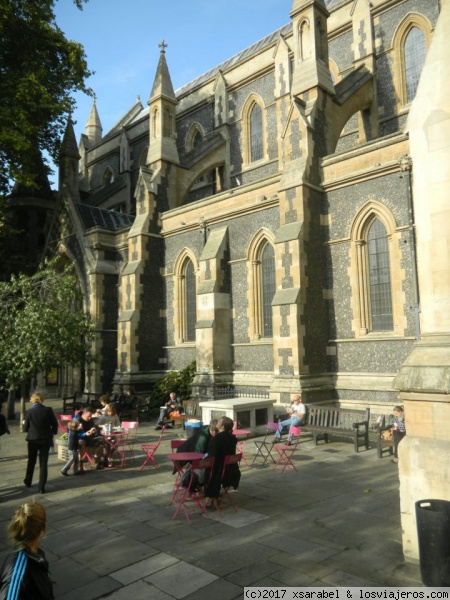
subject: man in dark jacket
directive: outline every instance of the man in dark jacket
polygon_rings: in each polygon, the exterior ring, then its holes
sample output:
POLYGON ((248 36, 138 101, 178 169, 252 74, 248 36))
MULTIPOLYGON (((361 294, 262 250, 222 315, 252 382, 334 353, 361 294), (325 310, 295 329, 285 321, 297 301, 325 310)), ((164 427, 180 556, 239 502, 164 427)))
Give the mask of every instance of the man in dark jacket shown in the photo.
POLYGON ((50 449, 53 445, 53 436, 56 435, 58 428, 58 423, 52 408, 43 405, 43 395, 39 393, 34 393, 29 400, 33 407, 27 411, 24 423, 24 430, 27 434, 26 439, 28 443, 28 461, 24 483, 26 487, 31 487, 36 461, 39 454, 39 465, 40 469, 38 489, 39 493, 44 494, 48 473, 48 458, 50 449))

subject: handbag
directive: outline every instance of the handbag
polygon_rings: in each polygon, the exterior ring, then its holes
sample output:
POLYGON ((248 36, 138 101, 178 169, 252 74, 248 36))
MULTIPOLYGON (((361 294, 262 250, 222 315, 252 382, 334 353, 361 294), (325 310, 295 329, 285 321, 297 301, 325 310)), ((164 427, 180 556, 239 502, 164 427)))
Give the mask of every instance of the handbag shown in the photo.
POLYGON ((393 429, 392 427, 390 428, 380 432, 380 437, 381 439, 386 440, 388 441, 393 440, 393 429))

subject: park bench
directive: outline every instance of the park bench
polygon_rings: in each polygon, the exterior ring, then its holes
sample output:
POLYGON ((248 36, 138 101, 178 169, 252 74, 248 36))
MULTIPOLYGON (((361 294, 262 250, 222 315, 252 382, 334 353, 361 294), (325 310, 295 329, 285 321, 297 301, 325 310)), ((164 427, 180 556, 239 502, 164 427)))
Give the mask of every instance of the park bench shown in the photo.
POLYGON ((174 421, 181 422, 183 429, 185 429, 185 422, 190 419, 196 419, 201 420, 202 416, 201 409, 199 405, 199 401, 195 400, 182 400, 183 413, 178 416, 170 417, 169 420, 174 421))
POLYGON ((70 414, 68 413, 74 414, 76 407, 77 409, 76 402, 77 397, 77 393, 76 391, 73 395, 69 395, 63 396, 63 409, 62 414, 70 414))
POLYGON ((300 427, 303 431, 312 433, 314 440, 317 446, 318 441, 323 440, 327 443, 329 442, 329 435, 343 437, 351 437, 353 440, 355 452, 359 452, 359 448, 362 446, 369 450, 369 429, 370 407, 363 410, 307 405, 306 425, 300 427))

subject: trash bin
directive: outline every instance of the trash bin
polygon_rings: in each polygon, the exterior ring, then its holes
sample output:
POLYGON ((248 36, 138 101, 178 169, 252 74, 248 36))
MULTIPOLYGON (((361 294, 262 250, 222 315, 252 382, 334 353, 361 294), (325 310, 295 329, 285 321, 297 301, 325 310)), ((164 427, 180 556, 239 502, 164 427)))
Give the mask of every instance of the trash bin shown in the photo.
POLYGON ((423 584, 430 587, 450 587, 450 501, 432 499, 416 501, 416 515, 421 576, 423 584))
POLYGON ((188 438, 192 437, 195 433, 202 425, 202 421, 198 420, 190 419, 185 421, 185 427, 187 438, 188 438))

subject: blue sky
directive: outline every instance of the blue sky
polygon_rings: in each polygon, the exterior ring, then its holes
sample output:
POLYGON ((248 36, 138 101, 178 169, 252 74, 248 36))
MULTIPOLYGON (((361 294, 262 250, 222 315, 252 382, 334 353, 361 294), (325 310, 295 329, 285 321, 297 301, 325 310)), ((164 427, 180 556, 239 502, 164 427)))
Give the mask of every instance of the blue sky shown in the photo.
MULTIPOLYGON (((90 0, 80 12, 71 0, 58 0, 55 6, 56 22, 68 38, 84 45, 89 67, 95 73, 87 82, 94 90, 104 135, 131 108, 139 94, 145 108, 150 93, 159 57, 158 45, 163 38, 168 45, 166 55, 174 89, 178 88, 282 26, 290 21, 291 0, 90 0)), ((77 141, 84 130, 92 105, 92 100, 83 94, 76 94, 77 108, 73 116, 77 141)))

